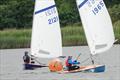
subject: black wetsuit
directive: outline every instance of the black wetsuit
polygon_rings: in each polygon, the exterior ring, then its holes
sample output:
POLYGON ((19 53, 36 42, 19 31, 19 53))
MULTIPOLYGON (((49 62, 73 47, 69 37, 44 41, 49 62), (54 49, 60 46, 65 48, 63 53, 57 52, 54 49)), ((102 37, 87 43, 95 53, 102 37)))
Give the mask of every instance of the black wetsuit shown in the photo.
POLYGON ((26 64, 29 63, 30 63, 30 56, 26 55, 25 56, 24 54, 23 59, 26 64))

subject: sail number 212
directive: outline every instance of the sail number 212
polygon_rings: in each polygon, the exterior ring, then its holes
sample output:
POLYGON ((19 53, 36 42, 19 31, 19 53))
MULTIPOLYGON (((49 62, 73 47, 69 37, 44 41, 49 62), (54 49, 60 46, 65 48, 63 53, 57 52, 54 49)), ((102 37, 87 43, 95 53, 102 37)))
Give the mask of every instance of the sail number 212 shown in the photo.
POLYGON ((55 6, 54 8, 48 9, 45 13, 46 16, 49 16, 54 15, 54 16, 48 19, 48 24, 52 24, 58 21, 59 19, 57 15, 56 14, 57 12, 55 6), (56 16, 55 17, 55 15, 56 15, 56 16))
POLYGON ((94 13, 95 16, 98 12, 99 14, 99 12, 102 8, 104 5, 103 1, 98 2, 100 3, 91 11, 94 13))
POLYGON ((58 16, 57 16, 55 17, 54 17, 50 19, 48 19, 49 24, 50 24, 54 23, 58 21, 58 16))

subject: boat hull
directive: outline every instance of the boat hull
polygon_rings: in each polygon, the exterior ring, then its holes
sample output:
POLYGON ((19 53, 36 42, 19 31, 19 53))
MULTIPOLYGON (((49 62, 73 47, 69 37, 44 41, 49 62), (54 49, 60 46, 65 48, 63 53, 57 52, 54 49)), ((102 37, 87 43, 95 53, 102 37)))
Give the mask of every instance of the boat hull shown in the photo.
POLYGON ((75 70, 71 70, 71 71, 64 70, 58 73, 70 73, 83 72, 91 72, 98 73, 106 71, 105 70, 105 65, 91 65, 87 66, 80 66, 80 68, 75 70))
POLYGON ((96 67, 92 66, 94 67, 86 70, 85 71, 98 73, 99 72, 104 72, 105 70, 105 65, 99 65, 95 66, 96 67))
POLYGON ((23 64, 24 68, 24 70, 34 70, 36 68, 48 67, 49 66, 41 65, 29 64, 23 64))

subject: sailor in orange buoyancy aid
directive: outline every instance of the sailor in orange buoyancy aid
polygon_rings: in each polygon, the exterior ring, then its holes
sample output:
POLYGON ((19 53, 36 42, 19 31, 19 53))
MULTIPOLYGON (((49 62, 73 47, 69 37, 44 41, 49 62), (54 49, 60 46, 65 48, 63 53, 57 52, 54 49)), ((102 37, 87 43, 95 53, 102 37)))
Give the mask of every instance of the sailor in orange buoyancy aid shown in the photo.
POLYGON ((66 64, 67 69, 68 71, 78 69, 80 67, 75 64, 80 64, 80 62, 77 62, 77 60, 72 61, 72 56, 68 56, 68 57, 65 64, 66 64))

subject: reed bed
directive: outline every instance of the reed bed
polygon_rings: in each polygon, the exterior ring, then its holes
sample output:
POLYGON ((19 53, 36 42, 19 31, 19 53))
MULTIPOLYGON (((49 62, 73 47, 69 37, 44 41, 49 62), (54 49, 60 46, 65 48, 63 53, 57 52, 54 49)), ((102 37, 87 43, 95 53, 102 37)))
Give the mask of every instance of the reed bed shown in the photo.
MULTIPOLYGON (((21 30, 13 29, 10 29, 6 30, 0 31, 0 49, 4 49, 15 48, 28 48, 30 47, 31 37, 31 29, 19 29, 21 30)), ((76 46, 87 45, 87 44, 84 32, 83 27, 77 26, 69 26, 61 28, 62 36, 62 42, 63 46, 76 46)), ((114 30, 116 39, 117 39, 119 40, 115 43, 120 44, 120 21, 119 21, 115 24, 114 25, 114 30)))
POLYGON ((0 31, 0 47, 1 49, 5 49, 8 48, 6 49, 11 48, 25 48, 30 46, 31 34, 31 30, 29 29, 23 29, 19 30, 13 29, 8 30, 0 31))
POLYGON ((63 41, 62 39, 63 45, 64 46, 77 46, 80 45, 78 46, 82 45, 86 45, 87 44, 86 39, 84 33, 83 27, 78 27, 80 26, 76 27, 78 26, 71 26, 67 27, 61 28, 62 33, 62 37, 63 41))
POLYGON ((114 43, 119 44, 120 44, 120 20, 118 21, 113 25, 114 27, 113 26, 114 30, 115 38, 118 40, 114 43))

